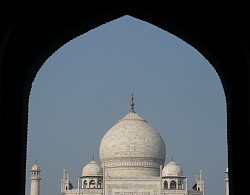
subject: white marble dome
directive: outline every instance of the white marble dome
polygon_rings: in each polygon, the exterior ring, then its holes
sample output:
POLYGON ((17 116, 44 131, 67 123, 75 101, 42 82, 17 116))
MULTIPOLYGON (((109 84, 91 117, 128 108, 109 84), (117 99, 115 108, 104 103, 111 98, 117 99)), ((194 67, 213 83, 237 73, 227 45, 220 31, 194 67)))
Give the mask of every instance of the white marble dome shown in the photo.
POLYGON ((179 164, 175 163, 177 162, 172 161, 170 162, 163 168, 162 175, 163 177, 170 176, 183 176, 183 171, 179 164))
MULTIPOLYGON (((133 110, 132 110, 127 114, 120 120, 110 129, 106 133, 101 141, 99 151, 100 158, 102 166, 108 167, 130 167, 130 174, 132 174, 132 170, 131 167, 141 167, 152 168, 157 169, 157 174, 160 166, 164 164, 166 152, 165 144, 160 134, 153 128, 140 116, 133 110)), ((121 168, 119 169, 119 173, 121 176, 124 170, 124 175, 127 174, 127 171, 121 168)), ((149 173, 149 170, 148 175, 156 173, 149 173)), ((145 175, 148 174, 144 171, 145 175)))
POLYGON ((116 123, 104 136, 100 144, 100 157, 101 161, 108 159, 129 157, 135 158, 133 157, 152 158, 162 160, 164 163, 166 152, 165 144, 160 134, 154 129, 141 117, 137 113, 133 112, 129 112, 126 116, 116 123))
POLYGON ((85 166, 84 167, 82 170, 82 176, 101 176, 102 174, 102 170, 101 166, 96 163, 97 162, 93 160, 91 161, 85 166))

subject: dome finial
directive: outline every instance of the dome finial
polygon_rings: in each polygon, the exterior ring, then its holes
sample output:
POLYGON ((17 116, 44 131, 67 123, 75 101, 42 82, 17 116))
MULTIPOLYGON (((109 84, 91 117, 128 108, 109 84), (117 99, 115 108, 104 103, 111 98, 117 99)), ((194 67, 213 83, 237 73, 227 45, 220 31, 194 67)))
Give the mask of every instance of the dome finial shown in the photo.
POLYGON ((132 92, 131 99, 131 105, 130 103, 131 107, 131 112, 134 112, 135 114, 134 107, 134 96, 132 92))

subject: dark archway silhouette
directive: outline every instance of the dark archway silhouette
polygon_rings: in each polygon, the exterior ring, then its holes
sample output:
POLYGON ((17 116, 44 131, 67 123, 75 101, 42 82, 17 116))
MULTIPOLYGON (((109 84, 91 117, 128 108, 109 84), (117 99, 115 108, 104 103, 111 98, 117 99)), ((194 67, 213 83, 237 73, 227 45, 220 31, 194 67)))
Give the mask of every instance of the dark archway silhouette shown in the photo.
POLYGON ((228 142, 229 184, 231 194, 242 194, 242 180, 248 180, 250 160, 248 156, 250 152, 250 129, 249 114, 250 110, 249 101, 250 88, 249 87, 250 79, 249 75, 250 55, 249 47, 250 45, 247 15, 247 6, 241 2, 232 4, 224 4, 220 3, 184 1, 180 2, 169 1, 102 1, 96 0, 82 3, 55 1, 51 2, 37 1, 32 1, 25 3, 12 2, 1 5, 1 22, 0 79, 1 115, 0 128, 2 132, 2 150, 4 185, 9 194, 25 194, 25 179, 28 113, 28 101, 32 83, 38 70, 50 55, 70 40, 100 25, 122 16, 127 15, 146 21, 177 36, 198 50, 214 67, 221 79, 225 91, 227 106, 228 134, 227 138, 228 142))

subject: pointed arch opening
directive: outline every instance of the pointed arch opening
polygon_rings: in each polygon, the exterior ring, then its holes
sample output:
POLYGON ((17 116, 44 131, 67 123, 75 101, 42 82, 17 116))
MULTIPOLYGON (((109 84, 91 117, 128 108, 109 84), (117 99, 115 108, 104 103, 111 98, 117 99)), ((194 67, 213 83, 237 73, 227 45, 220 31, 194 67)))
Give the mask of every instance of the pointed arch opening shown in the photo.
MULTIPOLYGON (((54 80, 54 86, 57 86, 57 91, 52 89, 53 82, 49 81, 50 85, 46 84, 50 92, 55 92, 54 97, 50 97, 50 103, 47 102, 48 109, 54 107, 61 112, 60 117, 59 114, 54 113, 47 110, 47 117, 53 119, 53 124, 48 128, 52 133, 53 128, 57 128, 56 125, 57 125, 66 119, 69 120, 69 114, 76 111, 80 113, 72 119, 71 125, 64 125, 61 132, 66 133, 62 136, 60 141, 60 136, 58 133, 59 142, 63 142, 63 138, 64 139, 68 137, 68 141, 70 137, 66 135, 69 129, 75 128, 75 133, 79 135, 81 133, 80 130, 86 125, 86 121, 90 121, 96 118, 98 118, 99 121, 102 117, 101 124, 107 123, 106 126, 97 128, 97 124, 91 123, 91 129, 86 132, 93 130, 93 132, 97 129, 103 128, 105 130, 110 126, 107 124, 112 124, 115 118, 118 119, 117 115, 121 115, 128 105, 124 104, 121 107, 125 109, 114 110, 114 111, 110 113, 110 116, 105 118, 104 115, 97 117, 98 111, 93 108, 94 106, 102 110, 107 110, 107 107, 103 103, 105 100, 110 105, 114 104, 118 105, 116 101, 121 101, 126 102, 130 99, 125 95, 131 93, 131 86, 135 88, 138 92, 134 93, 139 93, 138 96, 139 96, 134 109, 142 110, 140 112, 144 113, 150 121, 154 121, 155 126, 159 129, 164 129, 169 127, 168 125, 164 124, 158 126, 159 119, 166 119, 168 122, 173 121, 172 125, 179 125, 177 129, 189 129, 188 133, 184 131, 187 136, 183 135, 179 134, 175 136, 168 136, 172 130, 168 131, 164 130, 163 137, 177 137, 177 140, 184 144, 188 136, 193 137, 197 136, 197 140, 189 143, 192 145, 196 142, 196 145, 201 145, 197 143, 198 142, 203 143, 204 138, 200 132, 208 132, 212 130, 202 124, 200 129, 207 128, 207 130, 200 130, 196 132, 191 128, 195 128, 199 121, 205 120, 208 116, 204 117, 201 116, 205 113, 201 111, 196 111, 201 114, 195 115, 183 124, 177 124, 179 119, 184 117, 174 118, 179 114, 177 113, 182 113, 183 116, 191 115, 192 109, 188 107, 189 102, 194 98, 201 108, 212 109, 212 107, 216 108, 213 113, 214 120, 218 116, 220 116, 215 114, 223 114, 224 119, 221 119, 226 121, 225 113, 225 100, 223 96, 223 92, 221 84, 218 76, 209 63, 196 50, 192 48, 192 52, 197 52, 192 56, 193 64, 186 60, 186 64, 182 67, 178 63, 179 59, 164 63, 164 56, 171 56, 173 51, 178 49, 183 48, 191 47, 172 35, 162 31, 157 33, 162 36, 168 34, 170 43, 176 46, 176 48, 172 47, 171 48, 159 49, 160 47, 164 47, 162 40, 156 36, 153 38, 157 39, 153 41, 146 37, 146 36, 150 37, 150 33, 154 33, 157 31, 156 28, 149 24, 146 25, 143 21, 138 21, 137 19, 126 16, 125 19, 121 18, 112 22, 119 26, 113 29, 105 28, 101 35, 103 36, 102 45, 103 47, 96 42, 95 41, 95 34, 99 34, 97 33, 98 29, 93 30, 80 37, 77 38, 64 46, 65 49, 62 48, 55 53, 55 55, 59 55, 55 59, 55 61, 52 60, 52 57, 47 60, 47 65, 45 64, 40 71, 46 70, 44 69, 54 66, 56 71, 57 76, 53 75, 54 73, 48 77, 48 81, 50 79, 54 80), (188 93, 192 88, 191 86, 182 89, 178 89, 177 86, 180 85, 180 86, 184 84, 180 78, 188 78, 188 73, 191 73, 193 68, 194 69, 198 67, 204 71, 208 64, 211 72, 207 75, 202 75, 201 72, 197 73, 191 80, 193 79, 193 81, 188 81, 193 84, 201 81, 202 77, 210 82, 214 79, 216 80, 217 90, 220 94, 220 96, 214 97, 215 105, 210 106, 203 104, 202 98, 204 98, 210 94, 211 96, 212 90, 207 86, 210 84, 206 83, 202 88, 206 88, 204 95, 204 91, 199 93, 193 92, 193 96, 189 96, 188 93), (117 45, 122 43, 122 39, 124 35, 119 34, 115 35, 118 37, 109 37, 107 36, 111 29, 115 31, 121 27, 125 25, 136 25, 139 24, 142 29, 145 24, 145 28, 143 32, 142 30, 139 34, 145 36, 141 38, 136 37, 139 46, 138 48, 127 45, 127 50, 128 48, 133 51, 125 50, 119 53, 115 51, 116 49, 115 47, 105 48, 105 44, 108 42, 112 42, 112 39, 118 40, 116 43, 117 45), (111 99, 114 95, 113 91, 116 89, 118 92, 118 88, 113 86, 115 88, 109 87, 115 82, 125 88, 120 92, 119 99, 111 99), (76 59, 79 58, 80 53, 80 52, 90 54, 85 56, 83 61, 79 61, 75 67, 74 67, 73 63, 74 59, 68 56, 72 56, 76 59), (88 48, 81 48, 82 41, 85 41, 85 36, 86 38, 89 34, 93 33, 92 37, 82 45, 88 45, 88 48), (177 104, 172 105, 167 103, 162 103, 165 101, 173 101, 175 98, 179 99, 181 103, 177 104), (139 55, 137 57, 142 59, 144 58, 148 59, 148 64, 138 65, 144 61, 139 59, 135 59, 135 55, 139 55), (70 102, 76 102, 80 99, 85 100, 81 103, 73 105, 73 107, 68 103, 70 102), (74 73, 73 68, 80 70, 81 67, 85 67, 83 71, 85 73, 81 75, 81 71, 77 71, 77 73, 74 73), (107 74, 112 73, 110 77, 114 77, 110 81, 105 83, 105 79, 107 80, 107 74), (206 65, 197 66, 193 65, 196 63, 203 63, 199 60, 204 60, 206 65), (168 117, 164 118, 161 114, 158 115, 153 113, 161 112, 165 111, 165 114, 168 117), (174 81, 166 82, 168 81, 163 79, 167 77, 176 78, 174 81), (164 70, 162 69, 167 66, 178 67, 177 69, 169 69, 164 70), (60 54, 62 58, 63 54, 66 56, 62 62, 59 62, 59 58, 60 54), (137 75, 143 77, 142 81, 137 83, 137 75), (82 122, 84 121, 85 124, 81 123, 74 123, 79 117, 82 122), (127 82, 126 85, 128 85, 126 89, 125 84, 118 82, 122 79, 127 82), (110 60, 105 63, 105 56, 109 56, 110 60), (148 93, 142 90, 145 86, 147 86, 146 90, 151 91, 148 93), (63 96, 68 97, 64 100, 57 101, 63 96), (222 109, 218 112, 217 107, 222 104, 222 109), (88 110, 88 112, 83 114, 79 112, 83 110, 88 110), (173 44, 170 39, 174 39, 178 43, 173 44), (56 80, 56 77, 61 77, 64 81, 56 80), (139 47, 144 47, 145 51, 144 54, 139 47), (74 47, 78 48, 73 53, 71 49, 74 47), (57 66, 56 68, 56 63, 60 63, 59 72, 57 66), (153 52, 157 53, 157 57, 153 58, 153 52), (88 89, 90 86, 89 82, 93 84, 92 88, 88 89), (124 23, 119 24, 119 20, 123 20, 124 23), (167 94, 163 95, 162 91, 167 91, 167 94), (77 83, 82 83, 82 86, 75 85, 77 83), (71 68, 67 70, 68 65, 71 64, 71 68), (148 29, 149 34, 143 33, 148 29), (175 92, 177 96, 172 96, 169 94, 174 94, 175 92), (181 90, 185 92, 184 94, 179 93, 181 90), (160 95, 148 97, 155 94, 159 94, 160 95), (190 67, 185 69, 181 69, 186 66, 190 67), (73 90, 74 88, 78 90, 75 93, 73 90), (107 96, 100 95, 104 92, 107 96), (146 57, 152 55, 151 59, 146 57), (59 117, 56 120, 53 116, 59 117), (101 60, 100 61, 98 65, 97 60, 101 60), (77 76, 73 76, 73 74, 78 74, 77 76), (130 79, 130 85, 127 84, 130 79), (97 98, 101 97, 102 101, 97 98), (162 45, 158 45, 161 41, 162 45), (105 88, 101 85, 105 84, 105 88), (71 52, 67 55, 66 52, 71 52), (71 78, 71 81, 66 79, 71 78), (101 92, 98 95, 97 91, 101 92), (198 60, 194 57, 200 58, 198 60), (92 78, 87 77, 91 75, 92 78), (153 83, 155 79, 157 82, 153 83), (80 94, 82 90, 84 93, 80 94), (73 100, 69 98, 72 96, 73 100), (159 104, 156 102, 163 102, 159 104), (88 55, 91 58, 87 58, 88 55), (60 92, 57 95, 56 92, 60 92), (182 107, 185 110, 181 110, 182 107), (78 38, 79 42, 76 41, 78 38), (157 63, 160 64, 158 67, 157 63), (218 97, 221 98, 219 101, 218 97), (112 64, 110 66, 107 64, 112 64), (171 76, 177 74, 173 77, 171 76), (118 70, 120 73, 117 73, 118 70), (182 138, 185 137, 185 140, 182 138), (59 84, 63 84, 60 86, 59 84), (171 90, 171 86, 173 87, 171 90), (170 111, 168 113, 166 111, 170 111), (181 46, 179 45, 184 44, 181 46), (124 54, 126 57, 125 59, 124 54), (90 61, 93 60, 93 62, 90 61), (123 75, 121 73, 122 71, 123 75), (62 110, 65 109, 65 111, 62 110)), ((93 151, 88 148, 99 148, 98 143, 94 146, 89 147, 91 140, 87 141, 85 148, 87 147, 92 156, 93 151)), ((226 161, 226 139, 221 141, 224 146, 224 152, 224 161, 226 161)), ((224 133, 223 137, 225 138, 226 130, 226 125, 222 121, 220 128, 223 129, 224 133)), ((186 153, 181 148, 178 152, 180 157, 179 158, 183 160, 181 157, 186 153)), ((183 53, 178 57, 180 58, 182 57, 187 60, 188 58, 188 53, 183 53)), ((166 139, 170 148, 174 147, 174 144, 171 144, 170 139, 166 139)), ((194 154, 197 154, 199 147, 194 147, 191 151, 193 150, 194 154)), ((76 143, 81 143, 81 137, 78 137, 76 143)), ((102 135, 103 134, 99 134, 99 141, 102 135)), ((136 34, 137 29, 132 33, 136 34)), ((192 177, 192 174, 188 174, 189 177, 192 177)), ((125 28, 129 33, 129 28, 125 28)), ((218 148, 214 148, 214 151, 219 149, 218 148)), ((212 123, 211 121, 204 124, 212 123)), ((211 128, 219 128, 214 126, 211 128)), ((219 156, 221 153, 217 151, 219 156)), ((39 77, 40 72, 36 77, 39 77)), ((78 165, 79 168, 83 165, 78 165)), ((70 158, 66 160, 69 162, 70 158)), ((127 42, 126 44, 132 44, 127 42)), ((117 91, 115 95, 118 95, 117 91)), ((40 128, 46 125, 40 126, 40 128)), ((54 140, 48 140, 52 142, 54 140)), ((166 159, 166 163, 169 159, 166 159)), ((185 164, 181 165, 185 167, 185 164)), ((193 176, 196 175, 193 172, 193 176)), ((39 96, 37 94, 37 99, 39 96)), ((188 169, 183 169, 186 171, 188 169)), ((45 105, 42 107, 45 108, 45 105)), ((88 157, 85 158, 88 160, 88 157)), ((191 51, 189 54, 191 55, 191 51)), ((34 127, 31 129, 35 129, 34 127)), ((29 102, 32 103, 32 101, 29 102)), ((197 161, 194 162, 197 163, 197 161)), ((222 173, 223 176, 223 170, 222 173)))

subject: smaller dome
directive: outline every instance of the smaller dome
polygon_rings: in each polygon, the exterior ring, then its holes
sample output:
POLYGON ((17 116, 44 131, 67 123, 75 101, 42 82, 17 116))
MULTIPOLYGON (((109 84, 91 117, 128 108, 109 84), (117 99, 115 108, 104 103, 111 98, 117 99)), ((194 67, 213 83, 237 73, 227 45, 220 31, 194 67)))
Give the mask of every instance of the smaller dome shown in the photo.
POLYGON ((96 163, 97 162, 93 160, 89 162, 82 170, 82 176, 102 176, 102 170, 101 166, 96 163))
POLYGON ((168 176, 183 176, 183 171, 181 167, 176 163, 173 161, 169 162, 163 169, 162 174, 163 177, 168 176))

